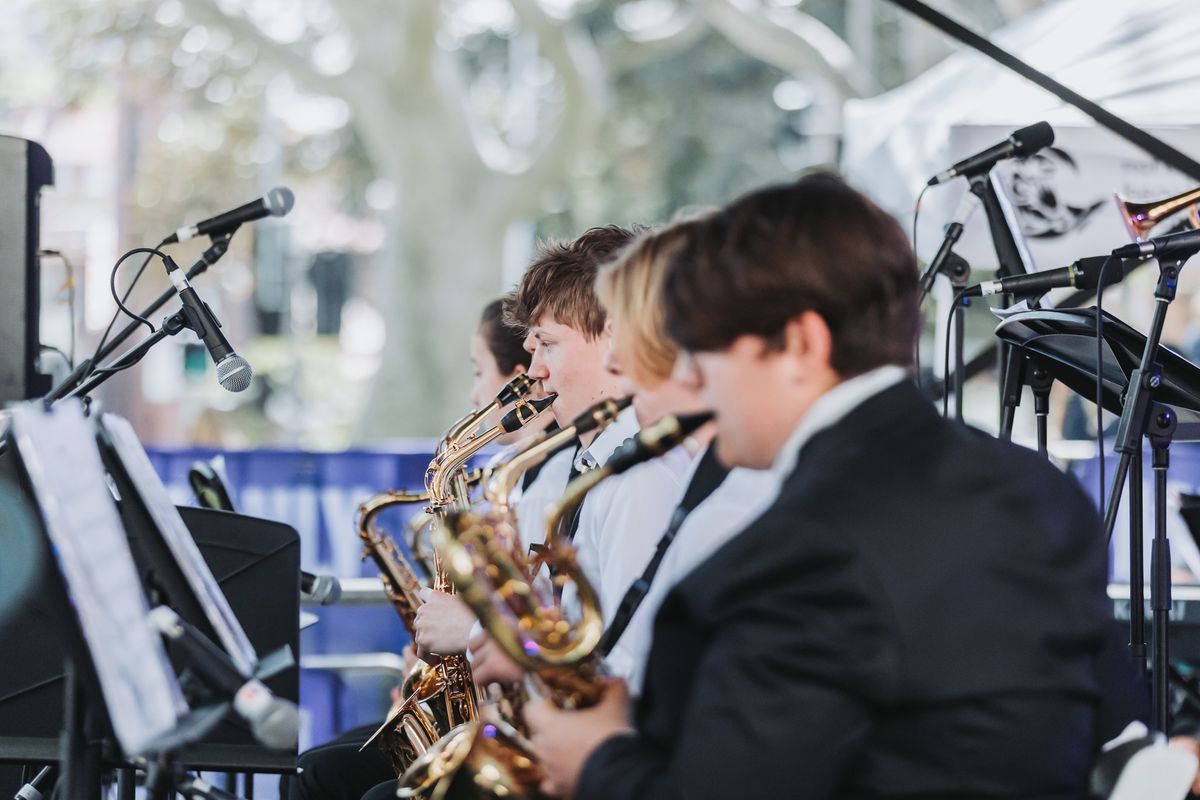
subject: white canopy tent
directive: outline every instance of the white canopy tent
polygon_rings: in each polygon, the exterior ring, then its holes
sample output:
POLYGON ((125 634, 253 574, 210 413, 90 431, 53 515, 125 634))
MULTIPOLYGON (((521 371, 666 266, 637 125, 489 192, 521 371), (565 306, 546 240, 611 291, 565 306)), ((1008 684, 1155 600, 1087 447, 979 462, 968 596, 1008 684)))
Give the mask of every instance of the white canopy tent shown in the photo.
MULTIPOLYGON (((1055 187, 1065 203, 1086 207, 1113 190, 1155 199, 1197 183, 1162 166, 1041 88, 967 47, 957 52, 906 85, 871 99, 845 103, 845 137, 842 168, 849 179, 902 219, 910 218, 916 196, 927 178, 970 153, 1004 139, 1012 130, 1045 118, 1055 127, 1058 145, 1068 153, 1068 162, 1059 161, 1055 187)), ((1193 158, 1200 158, 1200 3, 1195 0, 1059 0, 1017 21, 990 37, 995 43, 1106 109, 1158 135, 1193 158)), ((932 189, 923 208, 919 240, 922 257, 931 257, 946 223, 965 187, 932 189)), ((1103 247, 1119 243, 1124 235, 1110 203, 1089 227, 1088 245, 1103 247)), ((964 255, 985 258, 979 248, 964 241, 964 255)), ((1047 248, 1032 243, 1035 260, 1041 262, 1047 248)), ((984 269, 994 263, 993 257, 976 265, 984 269)), ((1085 243, 1069 236, 1073 249, 1085 243)), ((980 218, 972 227, 987 232, 980 218)))
MULTIPOLYGON (((847 101, 842 169, 849 180, 906 223, 911 223, 914 201, 927 179, 960 159, 1006 138, 1013 130, 1044 119, 1056 128, 1055 148, 1025 162, 1003 162, 993 173, 1013 205, 1035 269, 1055 268, 1082 256, 1102 254, 1129 239, 1110 196, 1115 190, 1134 200, 1160 199, 1196 185, 1197 181, 1165 166, 1026 79, 965 46, 961 50, 902 87, 870 99, 847 101)), ((1200 160, 1200 2, 1193 0, 1058 0, 1017 21, 990 37, 995 43, 1056 80, 1195 158, 1200 160)), ((931 259, 966 188, 965 180, 929 190, 919 215, 918 250, 923 260, 931 259)), ((982 214, 978 213, 957 249, 977 270, 993 269, 996 261, 982 214)), ((1132 286, 1127 321, 1144 329, 1154 274, 1144 269, 1132 286)), ((1177 560, 1200 575, 1200 550, 1184 535, 1181 517, 1173 513, 1168 524, 1177 560)), ((1122 510, 1114 554, 1114 577, 1127 577, 1127 515, 1122 510)), ((1171 475, 1174 488, 1197 491, 1200 476, 1176 470, 1171 475)), ((1184 274, 1183 292, 1200 287, 1200 265, 1193 263, 1184 274)), ((1173 312, 1176 324, 1187 317, 1186 302, 1173 312)), ((1106 293, 1106 308, 1117 305, 1121 292, 1106 293)), ((944 303, 950 296, 943 285, 939 296, 944 303)))

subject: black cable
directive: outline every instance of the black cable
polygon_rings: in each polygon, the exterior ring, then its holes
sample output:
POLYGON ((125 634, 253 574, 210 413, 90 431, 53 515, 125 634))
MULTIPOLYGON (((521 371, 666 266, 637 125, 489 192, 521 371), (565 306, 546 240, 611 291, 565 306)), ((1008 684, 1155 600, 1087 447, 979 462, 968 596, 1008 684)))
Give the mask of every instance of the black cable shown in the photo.
MULTIPOLYGON (((152 334, 156 332, 152 323, 148 320, 130 310, 118 295, 115 281, 120 266, 127 258, 138 253, 148 253, 147 258, 139 270, 139 275, 151 258, 156 255, 166 260, 168 256, 157 248, 134 248, 121 256, 114 266, 110 274, 110 289, 112 296, 118 307, 118 315, 123 312, 132 318, 147 326, 152 334)), ((85 378, 98 374, 110 374, 122 371, 136 364, 139 360, 133 360, 126 363, 118 362, 105 367, 94 366, 85 378)), ((103 338, 93 357, 95 359, 103 345, 103 338)), ((127 299, 130 292, 126 291, 125 298, 127 299)))
POLYGON ((67 354, 63 352, 60 348, 51 345, 41 344, 39 346, 41 350, 56 353, 66 361, 72 370, 74 367, 70 364, 70 360, 67 354))
POLYGON ((954 322, 954 315, 966 292, 969 287, 964 287, 957 291, 951 304, 950 312, 947 318, 946 339, 944 351, 943 386, 942 396, 943 404, 943 418, 948 418, 948 406, 950 386, 950 344, 953 337, 951 329, 954 322))
MULTIPOLYGON (((912 227, 912 247, 918 267, 918 275, 921 271, 919 252, 917 248, 917 226, 921 202, 925 193, 930 188, 927 183, 920 191, 916 200, 914 207, 912 227)), ((920 359, 921 341, 923 337, 924 325, 922 324, 918 332, 914 346, 914 364, 915 380, 919 390, 921 387, 921 374, 920 359)), ((920 304, 922 298, 918 300, 920 304)))
MULTIPOLYGON (((121 309, 119 307, 108 324, 91 358, 91 362, 96 362, 102 349, 107 342, 109 336, 121 313, 121 309)), ((150 253, 139 267, 121 300, 127 301, 138 281, 144 272, 150 261, 154 253, 150 253)), ((161 248, 168 243, 164 239, 157 247, 161 248)))
POLYGON ((914 206, 912 229, 912 246, 914 251, 919 260, 919 252, 917 246, 918 228, 917 223, 922 200, 925 193, 931 187, 927 184, 922 187, 919 193, 914 206))
POLYGON ((1095 388, 1097 453, 1098 459, 1099 501, 1098 506, 1102 515, 1106 512, 1105 460, 1103 414, 1103 379, 1102 375, 1103 355, 1103 292, 1105 284, 1105 272, 1115 258, 1110 254, 1102 264, 1098 274, 1096 293, 1096 319, 1095 323, 1096 339, 1096 377, 1095 388))
POLYGON ((155 248, 134 248, 123 255, 118 259, 110 274, 110 292, 119 309, 132 318, 146 325, 153 334, 155 330, 153 324, 145 318, 129 309, 118 295, 116 287, 116 278, 121 264, 130 256, 139 253, 149 253, 147 260, 155 254, 164 259, 169 258, 161 251, 155 248))

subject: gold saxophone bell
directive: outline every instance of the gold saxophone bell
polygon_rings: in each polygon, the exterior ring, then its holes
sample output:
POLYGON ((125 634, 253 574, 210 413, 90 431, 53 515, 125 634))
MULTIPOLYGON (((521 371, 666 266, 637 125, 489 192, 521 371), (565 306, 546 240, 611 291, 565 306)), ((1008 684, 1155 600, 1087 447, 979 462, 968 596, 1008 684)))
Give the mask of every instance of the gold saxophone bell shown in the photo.
MULTIPOLYGON (((512 535, 512 515, 452 513, 435 533, 435 544, 462 598, 475 612, 497 645, 527 672, 553 703, 562 708, 586 708, 598 702, 604 691, 600 656, 594 651, 603 634, 604 623, 598 594, 579 568, 573 547, 555 535, 562 522, 598 482, 672 449, 712 416, 701 414, 685 417, 669 417, 645 430, 616 451, 604 466, 574 479, 546 518, 547 547, 541 558, 551 567, 557 585, 575 584, 581 620, 571 625, 556 602, 539 597, 529 570, 505 540, 512 535)), ((401 777, 397 797, 454 800, 485 798, 532 800, 541 797, 542 771, 518 727, 475 720, 434 743, 401 777)))
POLYGON ((1188 208, 1188 217, 1191 227, 1200 229, 1200 190, 1200 186, 1170 197, 1155 201, 1136 203, 1128 201, 1119 194, 1115 193, 1114 198, 1119 212, 1130 234, 1136 242, 1147 239, 1151 231, 1159 222, 1185 208, 1188 208))

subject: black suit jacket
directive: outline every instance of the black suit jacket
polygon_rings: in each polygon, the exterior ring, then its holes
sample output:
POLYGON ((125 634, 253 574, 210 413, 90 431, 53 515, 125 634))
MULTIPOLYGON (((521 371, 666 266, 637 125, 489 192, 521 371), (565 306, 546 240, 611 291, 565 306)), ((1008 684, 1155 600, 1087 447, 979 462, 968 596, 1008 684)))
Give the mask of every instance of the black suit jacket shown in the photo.
POLYGON ((805 446, 778 499, 765 513, 674 588, 658 613, 643 695, 635 710, 636 733, 606 741, 585 764, 578 798, 1075 797, 1083 795, 1091 759, 1098 688, 1095 668, 1106 625, 1106 550, 1100 522, 1083 490, 1032 452, 942 420, 913 385, 907 380, 870 398, 805 446))

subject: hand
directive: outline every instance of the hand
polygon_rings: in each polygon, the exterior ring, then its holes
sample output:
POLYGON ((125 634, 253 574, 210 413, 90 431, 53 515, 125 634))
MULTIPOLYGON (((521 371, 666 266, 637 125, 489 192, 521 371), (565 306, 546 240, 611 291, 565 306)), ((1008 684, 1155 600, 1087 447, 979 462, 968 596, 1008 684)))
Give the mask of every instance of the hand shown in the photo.
MULTIPOLYGON (((1170 746, 1186 750, 1200 759, 1200 742, 1195 737, 1189 736, 1175 736, 1170 739, 1170 746)), ((1200 771, 1194 778, 1190 790, 1192 794, 1200 794, 1200 771)))
POLYGON ((469 642, 471 657, 472 674, 476 685, 482 688, 492 683, 511 684, 521 682, 526 672, 510 658, 496 643, 486 631, 479 631, 469 642))
POLYGON ((452 654, 465 652, 469 635, 476 616, 457 596, 425 588, 419 593, 424 603, 417 611, 414 624, 415 632, 414 637, 417 655, 431 664, 438 660, 430 656, 452 654))
POLYGON ((404 672, 406 677, 411 674, 416 667, 418 658, 414 644, 410 644, 403 647, 402 654, 404 666, 404 672))
POLYGON ((633 730, 628 720, 630 700, 628 688, 624 681, 615 679, 608 681, 605 693, 597 705, 581 711, 563 711, 544 701, 530 706, 526 710, 526 718, 532 731, 532 745, 546 776, 541 786, 542 792, 555 797, 568 797, 576 794, 577 785, 584 765, 594 750, 607 739, 633 730))

